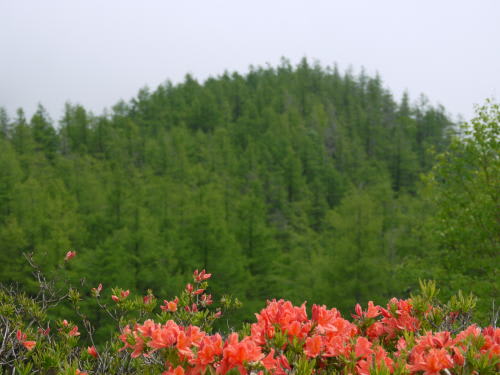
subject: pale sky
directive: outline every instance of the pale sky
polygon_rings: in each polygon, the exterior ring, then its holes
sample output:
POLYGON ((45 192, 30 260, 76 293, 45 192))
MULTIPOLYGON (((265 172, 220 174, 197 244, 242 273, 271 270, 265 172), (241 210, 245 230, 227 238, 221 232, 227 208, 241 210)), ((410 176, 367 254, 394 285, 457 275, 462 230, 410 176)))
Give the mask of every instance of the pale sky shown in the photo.
POLYGON ((13 117, 16 108, 23 107, 30 116, 40 101, 55 119, 60 119, 65 101, 80 103, 98 115, 121 99, 128 101, 145 85, 154 88, 168 79, 177 83, 189 72, 199 80, 222 74, 225 70, 245 73, 250 65, 278 64, 282 55, 295 64, 304 56, 328 66, 337 62, 342 70, 351 65, 356 73, 363 67, 372 75, 379 71, 385 86, 398 97, 407 89, 414 100, 424 92, 433 104, 442 103, 453 117, 461 113, 467 120, 473 115, 473 103, 483 103, 487 97, 500 98, 500 0, 430 0, 302 1, 254 0, 250 1, 88 0, 0 0, 0 103, 13 117))

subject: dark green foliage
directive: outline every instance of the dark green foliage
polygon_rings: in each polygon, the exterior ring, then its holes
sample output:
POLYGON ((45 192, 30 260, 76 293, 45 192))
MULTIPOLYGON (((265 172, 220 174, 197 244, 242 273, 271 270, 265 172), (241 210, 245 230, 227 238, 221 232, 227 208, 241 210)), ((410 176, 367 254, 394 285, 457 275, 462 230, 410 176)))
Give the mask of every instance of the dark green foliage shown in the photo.
POLYGON ((71 267, 73 284, 85 273, 88 290, 101 282, 108 288, 116 285, 145 294, 148 287, 159 295, 174 293, 188 278, 194 268, 206 268, 215 275, 212 285, 215 293, 228 292, 243 299, 242 317, 247 318, 263 304, 265 298, 287 298, 347 307, 370 298, 381 300, 393 295, 403 296, 417 278, 409 280, 403 267, 409 260, 421 259, 422 249, 430 243, 418 229, 424 215, 420 198, 416 197, 418 177, 435 163, 427 148, 443 151, 449 143, 447 132, 451 125, 442 108, 431 107, 423 100, 413 107, 406 96, 397 104, 378 77, 354 76, 349 71, 342 75, 337 69, 311 65, 304 59, 295 69, 285 59, 279 67, 252 68, 246 76, 235 73, 208 79, 203 85, 188 75, 181 85, 163 84, 155 90, 144 89, 129 103, 119 102, 108 115, 95 116, 79 105, 67 104, 57 131, 41 106, 28 124, 21 110, 11 122, 2 109, 0 116, 0 281, 28 282, 24 267, 21 252, 34 252, 36 260, 49 272, 70 248, 79 252, 71 267))

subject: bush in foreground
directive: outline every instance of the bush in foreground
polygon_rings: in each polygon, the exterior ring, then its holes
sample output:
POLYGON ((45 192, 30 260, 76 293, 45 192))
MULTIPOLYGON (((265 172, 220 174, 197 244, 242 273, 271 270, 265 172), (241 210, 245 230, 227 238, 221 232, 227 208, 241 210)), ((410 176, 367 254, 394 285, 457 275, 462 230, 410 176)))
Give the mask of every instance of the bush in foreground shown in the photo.
MULTIPOLYGON (((443 305, 437 298, 437 290, 433 282, 421 282, 421 293, 406 300, 392 298, 384 308, 369 302, 365 310, 356 304, 351 321, 344 318, 337 309, 313 304, 309 318, 306 304, 294 307, 290 301, 278 300, 268 301, 267 306, 256 315, 256 322, 244 325, 239 332, 212 333, 213 323, 229 309, 240 303, 226 295, 216 309, 211 309, 213 301, 207 290, 210 273, 194 271, 192 282, 177 297, 160 302, 150 290, 146 296, 131 296, 128 290, 113 289, 109 296, 100 284, 90 290, 98 308, 113 318, 117 326, 116 335, 106 342, 98 344, 93 341, 94 326, 79 309, 80 293, 72 288, 62 293, 32 264, 40 287, 39 295, 28 296, 11 287, 2 286, 0 293, 0 363, 2 374, 154 374, 173 375, 218 374, 299 375, 322 374, 422 374, 427 375, 450 374, 497 374, 500 369, 500 330, 493 325, 484 329, 472 323, 472 313, 476 298, 459 294, 443 305), (81 326, 63 319, 54 323, 47 318, 48 309, 64 300, 70 300, 81 321, 81 326)), ((65 262, 75 256, 75 252, 68 252, 65 262)))

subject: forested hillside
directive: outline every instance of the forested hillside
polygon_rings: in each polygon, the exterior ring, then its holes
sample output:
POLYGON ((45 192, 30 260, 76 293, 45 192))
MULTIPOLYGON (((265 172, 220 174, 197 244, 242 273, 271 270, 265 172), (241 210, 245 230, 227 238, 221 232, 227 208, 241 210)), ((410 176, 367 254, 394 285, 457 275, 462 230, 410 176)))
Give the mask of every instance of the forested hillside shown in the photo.
MULTIPOLYGON (((448 149, 454 127, 442 108, 430 106, 424 98, 415 102, 406 95, 398 103, 379 78, 309 64, 305 59, 295 68, 285 61, 278 67, 252 68, 248 74, 228 73, 201 83, 189 76, 179 85, 163 84, 153 91, 143 89, 128 103, 120 102, 108 113, 96 116, 79 105, 68 104, 59 122, 52 121, 42 107, 28 120, 20 109, 11 119, 3 110, 0 116, 0 282, 18 282, 29 289, 30 270, 22 254, 33 252, 38 263, 53 275, 68 249, 78 252, 69 267, 74 284, 83 276, 88 290, 102 282, 105 288, 117 285, 144 294, 149 287, 160 299, 178 291, 195 269, 206 269, 214 275, 212 285, 215 294, 230 293, 242 300, 244 305, 238 316, 247 318, 270 298, 286 298, 298 303, 306 300, 346 310, 369 299, 381 302, 392 296, 406 297, 418 284, 418 278, 436 278, 445 292, 465 283, 452 283, 467 272, 466 266, 447 268, 439 255, 443 248, 430 228, 437 207, 421 193, 421 174, 427 174, 435 163, 435 155, 448 149)), ((488 307, 496 293, 490 272, 477 292, 488 307)), ((484 276, 478 270, 470 279, 484 276)))

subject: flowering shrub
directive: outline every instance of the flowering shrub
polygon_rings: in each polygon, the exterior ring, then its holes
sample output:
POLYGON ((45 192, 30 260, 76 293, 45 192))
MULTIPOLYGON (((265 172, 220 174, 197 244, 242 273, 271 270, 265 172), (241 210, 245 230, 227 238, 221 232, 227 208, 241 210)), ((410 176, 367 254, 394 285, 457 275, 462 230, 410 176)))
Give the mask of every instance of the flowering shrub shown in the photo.
POLYGON ((365 311, 357 304, 353 322, 344 319, 336 309, 328 309, 324 306, 312 305, 312 318, 308 318, 305 305, 298 307, 285 300, 269 301, 266 308, 256 315, 258 321, 250 326, 250 332, 232 333, 224 341, 219 334, 209 335, 194 326, 182 326, 169 319, 164 325, 148 320, 131 328, 125 327, 120 338, 124 344, 123 349, 131 350, 131 356, 149 358, 156 356, 164 360, 166 369, 163 375, 202 374, 225 374, 236 371, 243 375, 251 373, 284 375, 289 374, 422 374, 426 375, 451 374, 497 374, 500 367, 500 329, 491 327, 482 329, 473 324, 454 336, 448 331, 433 332, 420 330, 422 323, 418 318, 411 300, 392 299, 385 308, 370 303, 365 311))
MULTIPOLYGON (((90 289, 98 307, 115 319, 119 332, 108 342, 97 346, 93 341, 93 326, 79 309, 80 293, 72 288, 61 296, 56 293, 37 268, 35 274, 40 282, 41 292, 38 296, 28 296, 4 285, 0 291, 0 373, 32 374, 160 374, 164 375, 231 374, 279 375, 344 374, 420 374, 427 375, 450 374, 497 374, 500 369, 500 329, 492 326, 484 328, 471 324, 470 320, 475 301, 472 296, 465 297, 460 293, 444 305, 436 299, 437 289, 433 283, 421 283, 421 293, 409 299, 391 299, 385 307, 369 302, 365 309, 356 304, 351 320, 345 319, 337 309, 313 304, 309 315, 305 303, 298 307, 285 300, 269 300, 266 307, 257 314, 255 322, 227 335, 212 333, 213 323, 227 310, 240 302, 224 296, 222 306, 212 311, 213 298, 207 291, 210 273, 195 271, 192 282, 177 296, 160 303, 150 290, 146 296, 132 296, 129 290, 113 289, 108 297, 102 284, 90 289), (62 319, 52 329, 47 318, 47 309, 63 299, 69 299, 80 317, 82 325, 62 319), (92 345, 78 344, 83 333, 92 345)), ((64 262, 68 262, 77 253, 71 252, 66 255, 64 262)))
MULTIPOLYGON (((217 307, 212 309, 214 302, 211 295, 207 293, 209 274, 204 271, 194 273, 192 283, 187 284, 185 289, 179 296, 161 303, 150 289, 145 296, 133 296, 130 291, 117 288, 107 289, 101 284, 90 288, 82 293, 74 287, 64 289, 53 280, 49 281, 28 254, 27 259, 32 268, 40 289, 36 295, 28 295, 14 286, 0 285, 0 374, 64 374, 68 375, 81 374, 158 374, 164 365, 157 357, 134 359, 126 351, 120 351, 121 342, 118 334, 106 342, 94 342, 94 333, 96 328, 81 309, 81 302, 86 294, 90 294, 94 300, 97 308, 110 317, 116 324, 116 330, 121 330, 127 326, 135 326, 140 321, 154 319, 161 324, 174 320, 179 324, 185 326, 191 325, 205 332, 211 332, 213 323, 229 310, 239 307, 240 301, 229 296, 223 296, 217 307), (64 302, 70 303, 79 321, 72 322, 66 319, 52 321, 48 318, 51 308, 64 302)), ((59 275, 63 274, 64 268, 78 253, 69 250, 61 261, 59 275)), ((61 285, 68 285, 67 280, 62 280, 61 285)))

